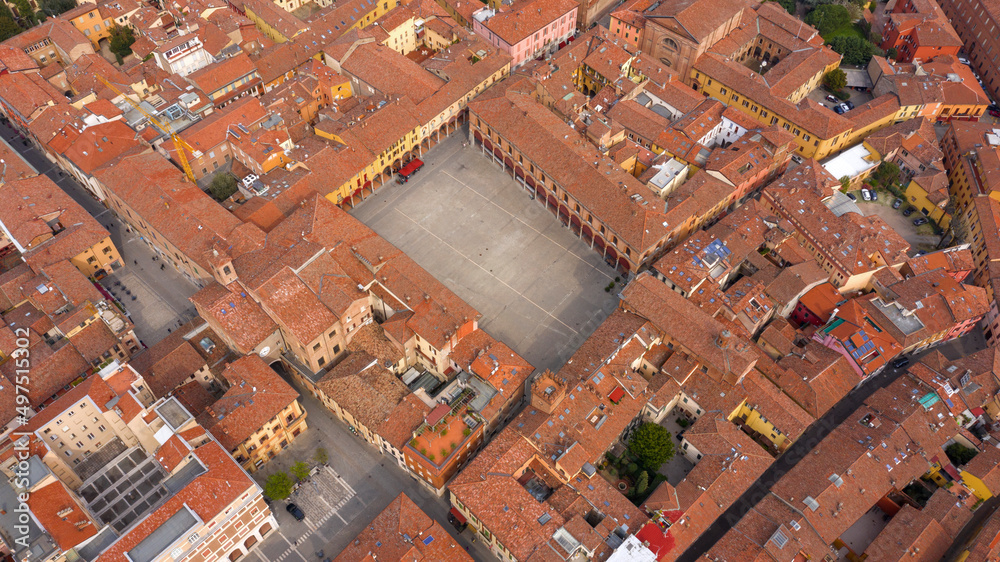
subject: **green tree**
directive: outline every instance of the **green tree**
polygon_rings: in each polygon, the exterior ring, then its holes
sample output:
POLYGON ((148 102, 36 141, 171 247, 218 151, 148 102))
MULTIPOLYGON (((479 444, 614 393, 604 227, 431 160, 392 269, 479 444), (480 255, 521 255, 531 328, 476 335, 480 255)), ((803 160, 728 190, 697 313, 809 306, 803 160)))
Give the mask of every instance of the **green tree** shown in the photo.
POLYGON ((17 15, 21 18, 24 24, 28 27, 30 27, 36 23, 35 14, 28 0, 13 0, 13 4, 17 11, 17 15))
POLYGON ((796 4, 795 0, 775 0, 790 14, 795 14, 796 4))
POLYGON ((640 462, 647 469, 655 471, 665 462, 671 459, 674 453, 671 434, 667 429, 654 423, 645 422, 639 427, 632 437, 628 445, 628 449, 640 462))
POLYGON ((851 180, 849 176, 846 175, 841 178, 840 177, 841 187, 841 191, 845 193, 846 193, 848 189, 850 186, 851 180))
POLYGON ((136 40, 133 32, 131 28, 126 26, 119 26, 115 25, 110 32, 109 48, 111 52, 124 58, 132 54, 131 46, 136 40))
POLYGON ((841 68, 836 68, 826 73, 823 78, 823 84, 829 89, 834 92, 840 91, 847 86, 847 77, 845 72, 841 68))
POLYGON ((642 471, 638 478, 635 488, 635 495, 639 496, 643 494, 647 491, 649 484, 649 476, 646 471, 642 471))
POLYGON ((807 24, 811 25, 817 29, 821 35, 826 35, 851 23, 851 15, 848 9, 841 5, 829 4, 819 6, 813 10, 807 15, 805 20, 807 24))
POLYGON ((314 461, 320 464, 324 464, 328 462, 329 458, 328 453, 325 448, 320 447, 317 448, 313 458, 314 461))
POLYGON ((310 468, 308 464, 302 461, 298 461, 293 464, 290 470, 299 482, 301 482, 308 478, 310 473, 310 468))
POLYGON ((975 449, 966 447, 958 443, 953 443, 945 449, 946 454, 953 464, 959 466, 963 466, 972 460, 979 452, 975 449))
POLYGON ((873 178, 881 185, 884 187, 895 185, 898 181, 900 176, 900 170, 898 166, 891 162, 882 162, 873 174, 873 178))
POLYGON ((0 17, 0 41, 4 40, 17 35, 22 31, 21 27, 10 17, 0 17))
POLYGON ((208 189, 217 201, 223 201, 233 195, 237 190, 237 185, 235 177, 226 172, 216 174, 212 181, 208 189))
POLYGON ((41 11, 48 16, 55 16, 63 13, 77 6, 75 0, 41 0, 38 4, 41 11))
POLYGON ((836 52, 842 54, 844 63, 852 65, 866 65, 875 53, 875 46, 870 42, 860 37, 854 36, 839 36, 834 38, 830 43, 831 48, 836 52))
POLYGON ((288 497, 291 493, 294 484, 287 473, 282 471, 271 475, 267 479, 264 488, 264 495, 273 500, 282 500, 288 497))
POLYGON ((898 51, 896 47, 891 47, 886 53, 886 57, 895 60, 898 56, 898 51))

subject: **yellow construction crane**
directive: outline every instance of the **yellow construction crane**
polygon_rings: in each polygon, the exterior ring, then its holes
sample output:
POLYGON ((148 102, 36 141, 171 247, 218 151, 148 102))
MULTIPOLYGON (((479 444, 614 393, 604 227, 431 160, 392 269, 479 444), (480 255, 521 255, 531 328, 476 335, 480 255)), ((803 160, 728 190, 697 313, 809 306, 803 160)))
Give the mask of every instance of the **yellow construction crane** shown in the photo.
POLYGON ((98 79, 115 93, 123 98, 131 105, 149 120, 152 125, 169 135, 172 140, 183 170, 188 179, 193 183, 197 182, 193 172, 188 161, 186 150, 190 150, 193 155, 196 151, 175 133, 171 127, 146 111, 136 102, 101 75, 95 74, 98 79))

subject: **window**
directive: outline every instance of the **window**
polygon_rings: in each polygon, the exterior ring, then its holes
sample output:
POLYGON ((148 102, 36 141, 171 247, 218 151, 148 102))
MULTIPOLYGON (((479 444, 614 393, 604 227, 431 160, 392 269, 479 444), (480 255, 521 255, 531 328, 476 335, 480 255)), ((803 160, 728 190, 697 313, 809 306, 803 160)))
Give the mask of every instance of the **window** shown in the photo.
POLYGON ((333 349, 333 351, 335 354, 340 352, 340 347, 339 345, 335 345, 333 349))

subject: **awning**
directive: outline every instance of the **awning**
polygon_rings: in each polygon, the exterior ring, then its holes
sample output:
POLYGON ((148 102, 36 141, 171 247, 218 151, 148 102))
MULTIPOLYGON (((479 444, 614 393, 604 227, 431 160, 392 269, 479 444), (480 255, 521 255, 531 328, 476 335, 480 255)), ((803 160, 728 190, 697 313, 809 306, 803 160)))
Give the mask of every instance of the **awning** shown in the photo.
POLYGON ((466 525, 467 521, 463 514, 454 507, 452 507, 449 512, 458 522, 466 525))
POLYGON ((609 396, 609 398, 613 403, 617 403, 623 397, 625 393, 624 389, 620 385, 613 390, 609 396))
POLYGON ((419 159, 415 158, 408 163, 402 168, 400 169, 399 174, 403 176, 407 176, 411 174, 423 166, 423 162, 419 159))

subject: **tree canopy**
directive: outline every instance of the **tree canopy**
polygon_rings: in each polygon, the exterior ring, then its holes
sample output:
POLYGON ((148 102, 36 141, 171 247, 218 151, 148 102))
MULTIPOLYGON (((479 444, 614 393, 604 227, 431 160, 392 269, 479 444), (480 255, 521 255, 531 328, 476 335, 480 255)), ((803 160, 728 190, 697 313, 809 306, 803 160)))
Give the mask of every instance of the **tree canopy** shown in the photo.
POLYGON ((124 58, 132 54, 131 45, 136 41, 134 33, 130 27, 124 26, 119 26, 115 25, 111 30, 109 46, 110 51, 122 58, 124 58))
POLYGON ((14 21, 11 17, 0 16, 0 41, 4 40, 17 35, 23 30, 14 21))
POLYGON ((288 497, 291 493, 294 483, 287 473, 282 471, 271 475, 266 480, 264 488, 264 495, 273 500, 282 500, 288 497))
POLYGON ((307 463, 300 461, 294 463, 290 469, 292 473, 300 482, 304 480, 309 477, 310 469, 309 465, 307 463))
POLYGON ((900 169, 895 163, 889 162, 882 162, 873 174, 873 178, 880 184, 884 186, 894 185, 899 180, 900 174, 900 169))
POLYGON ((847 86, 847 79, 846 74, 841 68, 836 68, 826 73, 823 78, 823 82, 826 87, 832 91, 836 92, 841 90, 847 86))
POLYGON ((214 198, 219 201, 224 201, 234 194, 237 190, 236 178, 227 172, 223 172, 217 174, 212 180, 209 190, 214 198))
POLYGON ((40 0, 38 4, 41 12, 49 16, 55 16, 63 13, 77 6, 75 0, 40 0))
POLYGON ((633 435, 628 445, 628 450, 637 457, 644 468, 655 471, 665 462, 673 457, 674 452, 671 434, 667 429, 654 423, 645 422, 641 425, 633 435))
POLYGON ((944 449, 947 456, 955 465, 960 466, 964 465, 971 461, 978 453, 978 451, 972 448, 965 447, 959 443, 953 443, 944 449))
POLYGON ((858 36, 839 36, 832 39, 830 46, 834 51, 843 55, 843 63, 853 65, 866 65, 875 53, 875 46, 870 42, 858 36))
POLYGON ((825 35, 851 23, 852 19, 850 12, 845 6, 834 4, 825 4, 817 7, 806 16, 806 23, 816 28, 821 35, 825 35))

